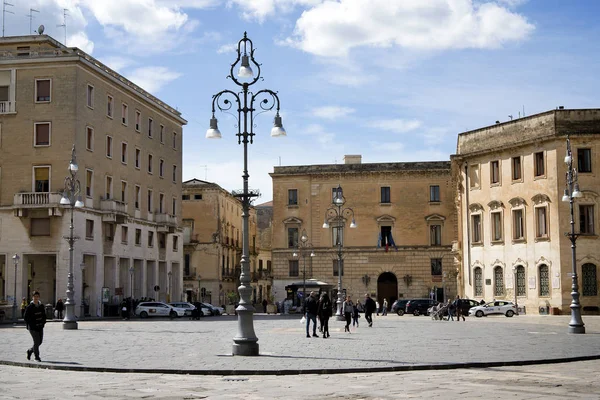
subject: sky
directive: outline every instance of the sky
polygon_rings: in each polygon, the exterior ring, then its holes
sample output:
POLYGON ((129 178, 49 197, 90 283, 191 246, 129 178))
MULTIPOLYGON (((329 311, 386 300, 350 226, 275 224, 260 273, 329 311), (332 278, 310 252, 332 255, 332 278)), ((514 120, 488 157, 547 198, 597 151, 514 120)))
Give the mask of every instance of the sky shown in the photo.
POLYGON ((278 93, 286 138, 270 138, 274 111, 255 116, 254 143, 248 146, 249 185, 263 194, 253 204, 259 204, 272 200, 272 185, 269 173, 277 166, 343 163, 344 154, 361 154, 363 163, 448 160, 455 152, 458 133, 557 108, 599 108, 600 76, 597 69, 600 62, 600 1, 590 0, 322 0, 5 0, 4 36, 26 35, 43 23, 46 33, 68 46, 79 47, 178 110, 188 122, 183 131, 183 180, 195 178, 215 182, 227 190, 242 189, 243 146, 238 144, 236 121, 230 114, 217 112, 222 140, 205 139, 211 115, 212 96, 224 89, 239 90, 227 76, 236 57, 237 44, 246 30, 255 47, 254 59, 260 64, 262 80, 251 86, 251 90, 269 89, 278 93))

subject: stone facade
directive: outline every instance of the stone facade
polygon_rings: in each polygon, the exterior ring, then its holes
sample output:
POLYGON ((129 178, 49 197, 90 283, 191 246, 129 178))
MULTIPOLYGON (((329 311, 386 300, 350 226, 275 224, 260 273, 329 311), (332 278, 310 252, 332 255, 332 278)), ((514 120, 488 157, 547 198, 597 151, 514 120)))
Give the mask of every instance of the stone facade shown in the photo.
POLYGON ((579 169, 578 178, 583 197, 574 201, 575 231, 580 232, 583 224, 588 231, 577 239, 577 269, 583 312, 597 310, 599 305, 597 268, 600 262, 600 244, 598 240, 598 214, 600 187, 597 170, 600 163, 600 109, 567 110, 563 108, 460 134, 458 138, 457 154, 452 157, 453 172, 457 180, 457 203, 459 219, 459 258, 461 262, 459 278, 462 295, 475 298, 516 300, 520 307, 525 306, 526 313, 569 312, 572 275, 571 244, 565 233, 570 231, 570 203, 561 201, 566 182, 566 166, 564 162, 567 134, 570 138, 575 168, 579 169))
POLYGON ((70 207, 59 205, 73 145, 75 145, 83 208, 74 210, 74 232, 77 237, 73 253, 76 314, 80 316, 86 306, 92 316, 103 314, 103 288, 109 304, 116 304, 124 297, 150 297, 162 300, 182 298, 181 200, 182 126, 187 123, 178 112, 79 49, 65 47, 47 35, 0 38, 0 230, 1 298, 12 301, 14 280, 12 254, 21 256, 16 278, 16 298, 29 297, 33 290, 40 290, 43 303, 54 303, 60 297, 65 298, 69 260, 68 243, 62 238, 69 235, 70 207))

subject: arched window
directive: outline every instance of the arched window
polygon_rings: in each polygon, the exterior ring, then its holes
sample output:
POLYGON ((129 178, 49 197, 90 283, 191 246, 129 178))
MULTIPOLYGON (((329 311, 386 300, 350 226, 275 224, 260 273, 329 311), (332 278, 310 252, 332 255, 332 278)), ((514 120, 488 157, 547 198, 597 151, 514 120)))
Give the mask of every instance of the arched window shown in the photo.
POLYGON ((478 267, 474 269, 474 285, 475 291, 474 295, 477 296, 483 296, 483 283, 482 268, 478 267))
POLYGON ((582 284, 583 288, 582 293, 583 296, 597 296, 597 278, 596 265, 589 263, 587 263, 582 265, 582 284))
POLYGON ((525 268, 522 266, 517 266, 517 275, 516 279, 517 279, 516 285, 517 291, 517 296, 522 296, 522 297, 526 296, 526 291, 525 272, 525 268))
POLYGON ((504 296, 505 292, 504 283, 503 268, 499 266, 498 266, 494 268, 494 295, 497 297, 504 296))
POLYGON ((542 296, 550 296, 550 284, 549 269, 547 265, 543 264, 539 266, 539 295, 542 296))

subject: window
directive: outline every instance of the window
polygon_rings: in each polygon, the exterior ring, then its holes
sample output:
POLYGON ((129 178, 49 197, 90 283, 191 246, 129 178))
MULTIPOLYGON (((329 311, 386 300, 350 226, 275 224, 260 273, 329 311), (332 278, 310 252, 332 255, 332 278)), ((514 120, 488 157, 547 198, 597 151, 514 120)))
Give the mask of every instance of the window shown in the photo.
MULTIPOLYGON (((393 245, 392 230, 391 232, 392 227, 390 226, 381 226, 380 228, 381 244, 380 242, 381 247, 387 247, 385 246, 395 245, 395 242, 393 245)), ((336 244, 335 238, 333 242, 333 244, 336 244)))
POLYGON ((503 268, 497 265, 494 269, 494 294, 497 298, 498 297, 504 296, 505 291, 504 284, 503 268))
POLYGON ((297 189, 289 189, 288 192, 288 205, 298 205, 298 196, 297 189))
POLYGON ((50 192, 50 166, 38 167, 34 167, 34 192, 50 192))
POLYGON ((152 190, 148 190, 147 195, 147 209, 149 213, 152 213, 152 208, 153 192, 152 190))
POLYGON ((34 146, 50 146, 51 127, 51 123, 49 122, 34 123, 34 146))
POLYGON ((126 125, 127 127, 128 123, 128 105, 124 103, 122 103, 122 124, 126 125))
POLYGON ((524 218, 523 214, 524 210, 522 209, 516 209, 512 211, 513 233, 513 240, 521 240, 525 239, 524 218))
POLYGON ((87 87, 87 106, 91 108, 95 107, 94 106, 94 86, 88 84, 87 87))
POLYGON ((471 165, 469 171, 469 185, 470 189, 476 189, 480 187, 480 182, 479 165, 471 165))
POLYGON ((437 276, 441 276, 442 274, 442 259, 440 258, 432 258, 431 261, 431 275, 437 276))
POLYGON ((135 245, 140 246, 141 244, 141 229, 136 229, 135 232, 135 245))
POLYGON ((491 215, 492 241, 496 241, 496 242, 504 240, 503 239, 502 213, 497 211, 498 212, 492 212, 491 215))
POLYGON ((42 102, 51 102, 51 79, 36 79, 35 83, 36 87, 35 101, 39 103, 42 102))
POLYGON ((431 185, 430 188, 430 202, 440 202, 440 189, 439 185, 431 185))
POLYGON ((121 151, 121 161, 123 164, 127 164, 127 146, 128 146, 126 142, 122 142, 121 151))
POLYGON ((182 195, 182 200, 190 200, 190 196, 189 194, 186 194, 182 195))
POLYGON ((202 198, 202 194, 194 194, 194 200, 202 200, 203 196, 202 198))
POLYGON ((336 260, 332 260, 333 264, 332 263, 333 269, 333 276, 339 276, 339 272, 341 269, 341 276, 344 276, 344 260, 340 260, 338 259, 336 260))
POLYGON ((289 260, 289 276, 291 277, 295 277, 299 276, 299 261, 297 260, 289 260))
POLYGON ((173 236, 173 246, 172 250, 175 252, 178 251, 178 241, 179 237, 177 236, 173 236))
POLYGON ((288 248, 294 248, 298 246, 298 228, 296 227, 288 227, 288 248))
POLYGON ((481 214, 476 214, 471 216, 472 222, 472 242, 475 243, 482 243, 482 231, 481 214))
POLYGON ((86 126, 86 149, 90 151, 93 151, 94 134, 94 130, 93 128, 88 126, 87 128, 86 126))
POLYGON ((521 296, 522 297, 526 296, 526 287, 525 274, 525 270, 523 266, 517 266, 517 271, 516 278, 517 280, 516 284, 517 296, 521 296))
POLYGON ((160 143, 163 144, 164 144, 164 125, 161 124, 159 130, 159 135, 160 143))
POLYGON ((588 234, 593 235, 595 234, 594 223, 594 205, 579 205, 579 212, 580 234, 588 234))
POLYGON ((390 187, 381 187, 380 190, 380 203, 385 204, 389 204, 391 201, 390 187))
POLYGON ((547 212, 547 207, 535 207, 536 233, 536 238, 548 238, 547 212))
POLYGON ((172 199, 172 215, 176 216, 177 206, 176 208, 177 202, 177 200, 174 196, 172 199))
POLYGON ((441 225, 430 225, 430 245, 433 246, 441 246, 442 243, 441 238, 442 229, 441 225))
POLYGON ((85 189, 86 197, 91 198, 92 198, 93 194, 93 189, 92 191, 93 185, 93 170, 87 169, 86 170, 86 176, 85 189))
POLYGON ((31 218, 30 231, 30 236, 51 236, 50 225, 50 218, 31 218))
POLYGON ((93 239, 94 235, 94 221, 89 219, 86 219, 86 239, 93 239))
POLYGON ((534 176, 536 177, 540 177, 545 175, 545 165, 544 152, 538 152, 534 154, 534 176))
MULTIPOLYGON (((340 243, 343 247, 343 223, 341 222, 334 222, 332 225, 332 243, 335 247, 336 246, 340 243)), ((391 231, 390 233, 390 238, 391 236, 391 231)))
POLYGON ((522 174, 521 157, 514 157, 511 159, 512 179, 514 181, 518 181, 522 180, 522 174))
POLYGON ((105 188, 105 192, 106 194, 105 199, 112 199, 113 197, 113 180, 111 176, 106 176, 105 188))
POLYGON ((592 168, 591 149, 587 148, 581 148, 577 150, 578 173, 592 173, 592 168))
POLYGON ((121 241, 123 244, 127 244, 128 242, 128 227, 126 226, 121 226, 121 241))
POLYGON ((148 136, 149 138, 153 138, 153 120, 152 118, 148 118, 148 136))
POLYGON ((114 241, 114 235, 115 225, 108 223, 103 225, 105 225, 105 240, 108 241, 114 241))
POLYGON ((159 193, 159 213, 162 214, 164 213, 164 195, 163 193, 159 193))
POLYGON ((151 174, 153 173, 153 158, 152 154, 149 154, 148 157, 148 173, 151 174))
POLYGON ((148 247, 154 247, 154 232, 152 231, 148 231, 148 244, 147 242, 148 247))
POLYGON ((173 149, 177 149, 177 133, 175 132, 173 132, 172 137, 172 147, 173 149))
POLYGON ((482 268, 478 267, 474 269, 474 295, 480 297, 478 296, 483 296, 483 281, 482 268))
POLYGON ((141 112, 137 110, 135 112, 135 130, 139 132, 141 128, 141 112))
POLYGON ((106 157, 108 158, 112 158, 113 151, 112 148, 112 138, 111 136, 107 136, 106 139, 106 157))
POLYGON ((173 165, 172 180, 175 184, 177 181, 177 166, 175 165, 173 165))
POLYGON ((582 296, 598 296, 597 283, 597 272, 596 265, 590 263, 582 264, 582 296))
POLYGON ((490 180, 491 184, 496 184, 500 183, 500 167, 499 162, 500 161, 496 160, 490 163, 490 180))
POLYGON ((159 175, 162 179, 164 176, 164 161, 165 160, 161 159, 159 161, 159 175))
POLYGON ((550 296, 550 284, 549 269, 547 265, 543 264, 539 266, 539 295, 545 297, 550 296))
POLYGON ((135 167, 136 169, 140 169, 141 161, 141 150, 137 148, 135 150, 135 167))
POLYGON ((113 97, 109 95, 108 97, 107 95, 107 115, 109 118, 113 118, 113 97))
POLYGON ((141 188, 139 185, 135 185, 135 208, 139 210, 140 209, 141 195, 141 188))
POLYGON ((126 181, 121 181, 121 202, 126 203, 127 183, 126 181))
POLYGON ((165 233, 159 232, 158 235, 158 244, 160 249, 166 249, 166 237, 165 233))

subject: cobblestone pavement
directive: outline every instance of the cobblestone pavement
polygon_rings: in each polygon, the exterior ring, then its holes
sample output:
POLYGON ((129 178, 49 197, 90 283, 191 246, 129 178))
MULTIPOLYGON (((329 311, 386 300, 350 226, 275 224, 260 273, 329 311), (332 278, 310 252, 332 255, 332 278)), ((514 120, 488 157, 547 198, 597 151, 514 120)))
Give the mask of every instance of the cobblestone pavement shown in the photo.
POLYGON ((500 366, 504 363, 595 356, 600 358, 600 316, 584 317, 587 333, 583 335, 567 334, 569 316, 535 316, 468 318, 466 322, 434 321, 427 317, 389 315, 376 318, 372 329, 363 324, 344 334, 342 322, 331 320, 331 338, 306 338, 304 326, 300 324, 300 317, 255 315, 255 329, 260 345, 260 357, 235 357, 231 355, 233 339, 237 332, 237 320, 229 316, 206 318, 199 321, 180 320, 80 321, 78 330, 63 330, 61 322, 47 323, 41 352, 42 364, 26 360, 25 353, 32 341, 24 326, 3 325, 0 329, 0 364, 30 366, 61 369, 89 369, 97 371, 160 372, 202 374, 289 374, 323 372, 369 372, 384 370, 437 367, 446 368, 460 364, 479 367, 500 366))

